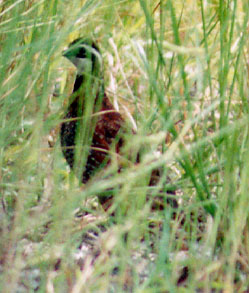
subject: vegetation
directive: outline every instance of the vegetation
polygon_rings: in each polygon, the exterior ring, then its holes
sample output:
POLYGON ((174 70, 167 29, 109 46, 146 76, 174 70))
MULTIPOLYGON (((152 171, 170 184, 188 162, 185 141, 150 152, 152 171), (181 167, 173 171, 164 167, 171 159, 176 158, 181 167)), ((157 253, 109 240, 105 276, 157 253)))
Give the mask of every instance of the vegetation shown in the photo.
POLYGON ((0 192, 1 196, 0 219, 0 292, 138 292, 231 292, 246 292, 249 288, 249 227, 248 214, 249 210, 248 61, 248 23, 249 7, 247 1, 141 0, 106 1, 84 0, 59 1, 55 0, 0 1, 0 65, 0 119, 1 123, 0 148, 0 192), (127 155, 142 149, 140 164, 125 164, 122 172, 118 173, 115 159, 102 178, 95 178, 83 187, 68 167, 61 153, 58 132, 75 76, 75 68, 62 55, 63 49, 78 36, 90 36, 96 40, 104 58, 104 73, 106 90, 113 102, 132 126, 137 128, 137 134, 128 138, 127 155), (157 193, 165 195, 164 188, 176 190, 179 207, 176 211, 169 205, 165 209, 152 211, 150 205, 157 193), (106 213, 99 204, 95 196, 111 188, 114 195, 114 204, 106 213), (153 168, 161 167, 164 175, 155 187, 148 186, 148 179, 153 168), (149 193, 150 201, 144 200, 149 193))

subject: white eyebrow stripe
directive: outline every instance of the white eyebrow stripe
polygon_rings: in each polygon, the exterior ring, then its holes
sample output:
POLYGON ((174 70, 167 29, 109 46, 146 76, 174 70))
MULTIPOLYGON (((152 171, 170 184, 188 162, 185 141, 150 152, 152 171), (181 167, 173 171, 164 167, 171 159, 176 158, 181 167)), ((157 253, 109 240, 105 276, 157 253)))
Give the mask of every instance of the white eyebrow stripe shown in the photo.
POLYGON ((84 48, 86 49, 93 54, 98 58, 101 63, 102 61, 102 57, 100 53, 97 51, 99 50, 97 50, 91 46, 84 44, 80 44, 79 46, 84 48))

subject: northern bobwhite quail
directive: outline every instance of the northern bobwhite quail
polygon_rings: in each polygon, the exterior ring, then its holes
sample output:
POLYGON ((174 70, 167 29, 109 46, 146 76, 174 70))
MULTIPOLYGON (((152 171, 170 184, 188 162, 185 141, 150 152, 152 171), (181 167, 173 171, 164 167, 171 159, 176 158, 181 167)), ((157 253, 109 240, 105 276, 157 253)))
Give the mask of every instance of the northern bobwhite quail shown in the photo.
MULTIPOLYGON (((125 122, 120 113, 115 110, 104 91, 104 86, 102 72, 102 60, 100 52, 96 44, 90 39, 79 38, 72 42, 64 53, 63 56, 69 59, 77 68, 77 73, 72 96, 65 116, 61 125, 60 137, 63 154, 70 166, 83 183, 87 183, 90 178, 101 169, 104 165, 109 163, 110 159, 109 151, 115 143, 115 151, 118 155, 124 143, 121 132, 125 127, 125 122), (89 137, 93 140, 87 141, 89 137)), ((106 199, 105 197, 99 200, 103 204, 105 204, 106 199)), ((137 156, 134 161, 139 162, 139 156, 137 156)), ((152 175, 158 174, 158 170, 155 170, 152 175)), ((151 178, 151 183, 156 179, 151 178)))
POLYGON ((98 47, 93 41, 86 39, 77 39, 70 44, 69 49, 65 51, 63 55, 71 61, 77 68, 77 74, 74 86, 71 104, 70 104, 61 126, 61 130, 60 134, 63 153, 71 169, 75 169, 75 159, 77 155, 77 151, 76 146, 89 145, 86 139, 91 138, 90 148, 86 147, 79 150, 79 156, 85 156, 81 153, 86 152, 85 157, 85 162, 82 162, 80 157, 77 158, 78 163, 82 165, 77 169, 81 169, 82 175, 81 179, 84 184, 96 173, 103 164, 108 163, 108 153, 113 142, 115 139, 116 150, 117 154, 123 143, 123 138, 116 138, 122 125, 124 125, 124 121, 120 113, 116 111, 104 92, 103 78, 101 75, 101 71, 102 62, 98 47), (94 130, 92 134, 90 130, 94 130))

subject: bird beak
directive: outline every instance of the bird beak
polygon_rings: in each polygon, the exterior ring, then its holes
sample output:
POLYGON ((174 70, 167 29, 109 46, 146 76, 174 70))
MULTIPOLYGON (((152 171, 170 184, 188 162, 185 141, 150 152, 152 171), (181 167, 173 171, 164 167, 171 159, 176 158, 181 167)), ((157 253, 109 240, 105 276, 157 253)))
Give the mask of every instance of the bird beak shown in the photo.
POLYGON ((69 56, 69 54, 68 54, 70 51, 67 47, 65 48, 64 49, 62 53, 62 56, 66 58, 70 57, 69 56))

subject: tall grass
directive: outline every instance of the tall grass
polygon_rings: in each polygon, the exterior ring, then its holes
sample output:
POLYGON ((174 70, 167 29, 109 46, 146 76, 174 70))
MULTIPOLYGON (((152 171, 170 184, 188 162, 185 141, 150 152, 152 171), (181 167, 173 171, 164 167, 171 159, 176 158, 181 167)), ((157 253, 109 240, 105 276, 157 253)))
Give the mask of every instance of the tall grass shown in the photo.
POLYGON ((0 118, 1 124, 0 147, 1 238, 0 245, 0 292, 32 292, 35 288, 40 292, 191 292, 198 291, 244 292, 249 289, 249 253, 248 220, 249 205, 248 86, 248 3, 241 1, 144 1, 102 1, 86 0, 58 1, 54 0, 28 1, 21 0, 0 2, 0 85, 0 118), (122 173, 117 173, 117 162, 114 157, 111 167, 82 187, 62 157, 59 141, 59 128, 74 81, 75 69, 62 56, 63 47, 78 36, 90 36, 98 42, 104 59, 104 72, 106 92, 131 126, 138 128, 135 135, 128 135, 125 158, 141 150, 140 164, 125 163, 122 173), (153 197, 170 188, 176 189, 179 207, 176 211, 169 206, 162 211, 151 211, 150 206, 153 197), (95 196, 112 188, 115 200, 109 212, 102 211, 95 196), (151 171, 162 167, 163 175, 156 186, 147 186, 151 171), (77 261, 79 250, 83 256, 77 261), (52 148, 48 143, 53 136, 52 148), (145 201, 149 193, 151 201, 145 201))

